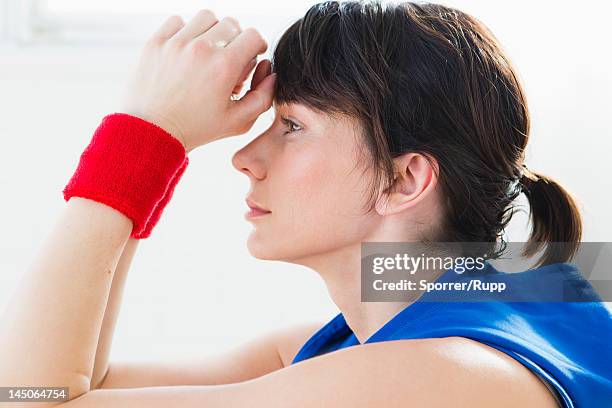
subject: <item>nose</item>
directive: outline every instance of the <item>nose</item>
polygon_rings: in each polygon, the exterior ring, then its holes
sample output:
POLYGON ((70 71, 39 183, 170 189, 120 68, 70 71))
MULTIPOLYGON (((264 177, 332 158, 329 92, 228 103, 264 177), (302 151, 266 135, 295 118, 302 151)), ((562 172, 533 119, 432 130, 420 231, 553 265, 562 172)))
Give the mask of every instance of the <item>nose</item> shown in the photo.
POLYGON ((264 176, 264 172, 263 167, 260 162, 255 156, 255 154, 252 150, 252 142, 237 151, 232 156, 231 161, 234 168, 240 172, 246 174, 249 178, 253 177, 261 180, 264 176))

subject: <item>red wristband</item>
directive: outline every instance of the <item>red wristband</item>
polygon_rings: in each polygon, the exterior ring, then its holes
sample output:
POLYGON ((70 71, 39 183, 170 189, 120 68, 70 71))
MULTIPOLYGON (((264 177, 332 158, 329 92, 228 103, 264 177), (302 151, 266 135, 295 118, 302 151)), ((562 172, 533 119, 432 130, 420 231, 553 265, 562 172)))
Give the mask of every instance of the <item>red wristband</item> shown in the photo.
POLYGON ((128 114, 114 113, 103 118, 92 139, 81 155, 76 171, 64 189, 63 194, 66 201, 75 196, 91 199, 108 205, 123 213, 133 221, 133 229, 130 236, 134 238, 147 238, 161 215, 189 162, 184 146, 175 138, 163 129, 152 123, 128 114))
POLYGON ((140 239, 149 237, 153 228, 159 220, 164 209, 172 197, 176 185, 182 176, 189 163, 189 159, 186 155, 184 162, 174 175, 168 187, 166 192, 162 198, 157 204, 149 218, 144 228, 141 232, 137 233, 133 230, 131 237, 138 238, 140 239))

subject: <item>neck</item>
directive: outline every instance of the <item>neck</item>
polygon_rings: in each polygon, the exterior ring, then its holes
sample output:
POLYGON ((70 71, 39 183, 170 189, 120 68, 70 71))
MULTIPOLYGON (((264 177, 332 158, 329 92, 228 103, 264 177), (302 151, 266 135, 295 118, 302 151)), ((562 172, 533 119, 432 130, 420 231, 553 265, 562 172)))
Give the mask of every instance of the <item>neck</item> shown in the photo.
MULTIPOLYGON (((413 225, 405 219, 398 219, 402 215, 384 217, 377 227, 362 236, 356 237, 348 244, 331 249, 323 253, 319 253, 300 258, 298 262, 293 261, 316 271, 323 278, 332 299, 340 310, 349 326, 361 344, 365 342, 398 313, 419 298, 423 291, 411 291, 403 302, 361 302, 361 242, 418 242, 422 227, 418 223, 413 225)), ((419 219, 418 215, 412 215, 415 219, 419 219)), ((428 211, 435 211, 428 207, 428 211)))
POLYGON ((361 344, 365 342, 375 333, 398 313, 412 303, 420 296, 421 291, 415 291, 410 298, 402 302, 361 302, 361 243, 337 249, 332 253, 328 253, 323 256, 318 255, 316 264, 311 262, 307 263, 309 267, 317 271, 326 284, 330 296, 342 313, 347 323, 361 344))

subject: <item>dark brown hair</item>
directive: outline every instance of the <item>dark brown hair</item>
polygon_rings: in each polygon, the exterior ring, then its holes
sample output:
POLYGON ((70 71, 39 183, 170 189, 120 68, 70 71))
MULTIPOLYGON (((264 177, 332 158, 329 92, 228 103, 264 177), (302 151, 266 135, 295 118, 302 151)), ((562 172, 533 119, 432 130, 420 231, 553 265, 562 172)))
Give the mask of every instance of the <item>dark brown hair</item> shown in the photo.
POLYGON ((512 203, 522 191, 527 192, 533 229, 523 253, 530 256, 547 246, 537 265, 568 261, 575 252, 581 237, 582 226, 580 214, 573 198, 559 183, 544 175, 524 170, 523 162, 530 131, 530 121, 525 94, 516 72, 497 39, 481 21, 459 10, 433 3, 381 3, 377 1, 327 1, 312 6, 303 17, 291 25, 277 42, 272 59, 272 70, 277 73, 275 100, 278 104, 294 102, 331 115, 346 115, 357 119, 363 128, 363 140, 369 154, 368 166, 374 170, 373 187, 369 202, 372 209, 381 185, 385 193, 392 187, 394 180, 393 158, 409 152, 418 152, 437 161, 445 211, 437 242, 499 242, 515 208, 512 203), (562 250, 555 250, 554 242, 567 243, 562 250))

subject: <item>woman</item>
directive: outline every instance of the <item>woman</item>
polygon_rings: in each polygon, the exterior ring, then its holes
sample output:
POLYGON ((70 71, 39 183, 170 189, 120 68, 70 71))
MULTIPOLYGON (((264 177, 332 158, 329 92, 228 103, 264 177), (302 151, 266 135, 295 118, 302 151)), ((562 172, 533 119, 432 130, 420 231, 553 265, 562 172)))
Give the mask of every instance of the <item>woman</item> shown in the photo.
MULTIPOLYGON (((527 272, 528 280, 553 273, 578 279, 569 261, 581 238, 581 219, 572 197, 553 179, 527 170, 522 163, 529 133, 529 118, 523 90, 494 36, 479 21, 457 10, 437 5, 325 2, 314 6, 282 35, 271 61, 255 62, 268 46, 254 29, 242 29, 232 17, 219 20, 206 9, 185 24, 177 17, 170 18, 148 42, 120 113, 104 118, 64 191, 67 207, 28 272, 0 324, 0 386, 69 386, 69 401, 50 403, 69 407, 229 407, 398 407, 402 406, 539 407, 601 407, 612 400, 609 337, 612 319, 601 302, 552 303, 446 302, 425 304, 423 291, 403 302, 360 302, 360 251, 362 242, 497 242, 510 218, 512 201, 524 190, 529 196, 533 229, 526 253, 546 249, 536 268, 527 272), (256 258, 282 260, 311 267, 322 277, 341 313, 322 327, 305 325, 268 335, 226 355, 196 363, 162 367, 107 362, 124 280, 139 239, 149 236, 187 166, 189 151, 215 140, 247 132, 258 116, 273 106, 276 115, 273 125, 234 155, 232 164, 252 181, 248 217, 255 227, 247 247, 256 258), (256 64, 250 90, 240 100, 234 96, 256 64), (547 242, 567 242, 560 252, 540 245, 547 242)), ((432 277, 437 282, 455 281, 459 275, 450 270, 432 277)), ((489 266, 485 274, 506 277, 489 266)))

